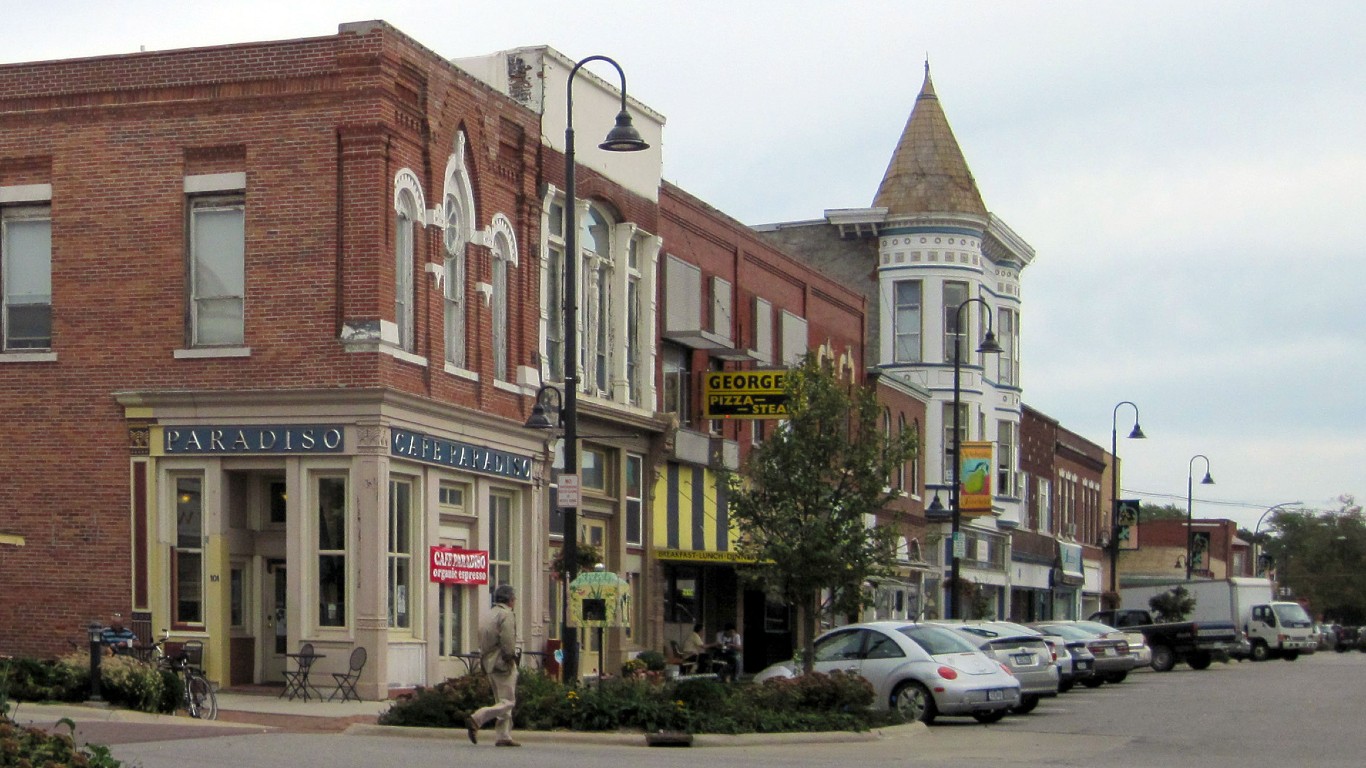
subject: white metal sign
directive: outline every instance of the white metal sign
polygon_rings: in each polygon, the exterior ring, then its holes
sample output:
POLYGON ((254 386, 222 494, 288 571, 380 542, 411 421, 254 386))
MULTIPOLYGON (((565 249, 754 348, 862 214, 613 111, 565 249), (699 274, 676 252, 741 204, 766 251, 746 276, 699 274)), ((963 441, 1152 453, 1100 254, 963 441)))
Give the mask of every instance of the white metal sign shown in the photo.
POLYGON ((579 507, 581 503, 580 476, 566 474, 559 477, 557 483, 558 505, 563 508, 579 507))

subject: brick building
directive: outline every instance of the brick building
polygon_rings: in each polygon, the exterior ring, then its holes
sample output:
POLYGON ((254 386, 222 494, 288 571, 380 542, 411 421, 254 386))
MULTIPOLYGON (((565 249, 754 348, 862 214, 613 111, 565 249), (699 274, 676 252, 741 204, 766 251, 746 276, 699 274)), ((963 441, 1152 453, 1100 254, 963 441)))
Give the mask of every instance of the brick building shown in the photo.
POLYGON ((1251 544, 1239 536, 1237 523, 1231 520, 1195 518, 1188 528, 1186 519, 1141 519, 1136 532, 1136 549, 1120 551, 1120 586, 1135 585, 1186 578, 1187 530, 1192 534, 1193 563, 1191 575, 1195 578, 1219 579, 1256 575, 1251 544))
MULTIPOLYGON (((343 667, 352 646, 370 650, 361 692, 371 698, 454 671, 479 609, 478 586, 428 583, 429 545, 485 551, 493 578, 516 583, 531 606, 545 603, 542 573, 545 500, 538 465, 545 453, 544 437, 522 428, 532 392, 519 380, 539 367, 539 125, 531 113, 382 22, 346 24, 332 37, 0 66, 0 201, 6 298, 0 371, 2 529, 23 541, 0 560, 0 648, 12 654, 63 652, 89 621, 130 610, 143 636, 168 628, 174 641, 203 640, 209 676, 222 684, 279 679, 288 652, 306 639, 328 657, 316 671, 343 667)), ((542 640, 546 627, 529 612, 523 634, 542 640)))

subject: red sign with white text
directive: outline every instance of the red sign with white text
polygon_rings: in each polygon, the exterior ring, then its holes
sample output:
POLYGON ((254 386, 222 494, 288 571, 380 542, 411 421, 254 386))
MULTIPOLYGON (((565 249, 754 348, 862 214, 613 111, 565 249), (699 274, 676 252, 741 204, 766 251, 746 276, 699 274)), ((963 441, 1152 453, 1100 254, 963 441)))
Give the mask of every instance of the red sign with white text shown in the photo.
POLYGON ((430 547, 430 581, 434 583, 472 585, 488 584, 488 552, 481 550, 469 550, 455 547, 434 546, 430 547))

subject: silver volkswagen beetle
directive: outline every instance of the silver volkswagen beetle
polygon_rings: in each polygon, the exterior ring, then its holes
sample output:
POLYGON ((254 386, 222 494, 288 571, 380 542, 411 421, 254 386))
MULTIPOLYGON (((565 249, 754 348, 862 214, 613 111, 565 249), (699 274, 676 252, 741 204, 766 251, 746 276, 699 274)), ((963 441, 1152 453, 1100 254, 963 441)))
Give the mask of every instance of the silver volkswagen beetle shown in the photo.
MULTIPOLYGON (((966 639, 946 627, 903 621, 882 621, 848 625, 827 631, 815 640, 814 671, 825 673, 837 671, 860 675, 871 683, 875 692, 874 707, 899 710, 908 720, 930 723, 939 715, 968 715, 985 724, 998 721, 1020 702, 1020 683, 1007 667, 977 649, 966 639)), ((755 676, 755 681, 800 675, 800 665, 788 660, 768 667, 755 676)))

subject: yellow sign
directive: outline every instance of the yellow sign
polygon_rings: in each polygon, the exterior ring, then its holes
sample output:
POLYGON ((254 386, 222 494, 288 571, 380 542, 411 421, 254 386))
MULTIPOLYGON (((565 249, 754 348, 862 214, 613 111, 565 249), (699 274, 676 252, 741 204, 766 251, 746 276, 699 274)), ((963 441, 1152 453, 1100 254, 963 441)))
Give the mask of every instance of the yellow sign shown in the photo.
POLYGON ((657 559, 665 560, 703 562, 750 563, 757 562, 753 559, 741 557, 737 552, 731 551, 699 550, 669 549, 655 549, 655 555, 657 559))
POLYGON ((991 479, 992 475, 992 452, 993 444, 989 442, 965 442, 960 445, 959 458, 959 506, 962 514, 971 515, 982 515, 992 513, 991 479))
POLYGON ((705 373, 703 392, 704 418, 711 419, 733 418, 756 419, 774 419, 787 417, 787 397, 785 391, 786 370, 717 371, 705 373))

